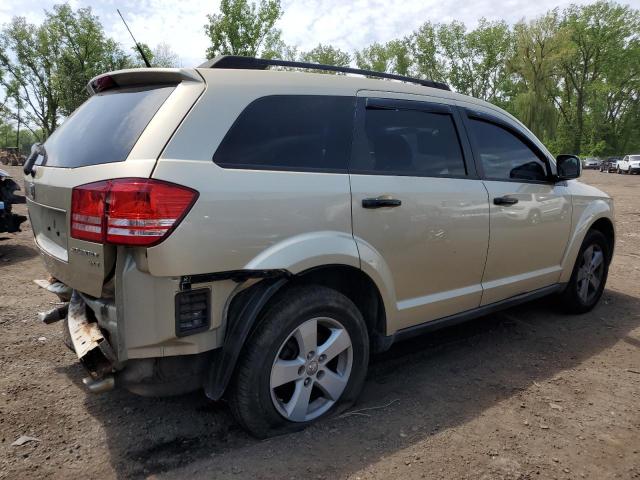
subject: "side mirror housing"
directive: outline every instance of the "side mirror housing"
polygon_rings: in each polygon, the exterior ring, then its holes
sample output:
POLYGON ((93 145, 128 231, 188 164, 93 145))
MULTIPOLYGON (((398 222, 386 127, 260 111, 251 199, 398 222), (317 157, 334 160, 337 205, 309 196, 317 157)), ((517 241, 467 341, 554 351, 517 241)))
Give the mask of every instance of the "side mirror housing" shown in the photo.
POLYGON ((574 179, 580 177, 582 170, 582 163, 578 157, 574 155, 563 154, 556 156, 557 176, 558 181, 574 179))

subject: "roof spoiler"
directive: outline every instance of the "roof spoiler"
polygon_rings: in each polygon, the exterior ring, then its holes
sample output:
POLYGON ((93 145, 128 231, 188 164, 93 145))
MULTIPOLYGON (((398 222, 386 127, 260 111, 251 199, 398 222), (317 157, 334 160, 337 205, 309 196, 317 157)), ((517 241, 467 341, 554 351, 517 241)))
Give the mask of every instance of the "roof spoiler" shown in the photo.
POLYGON ((252 70, 264 70, 272 66, 319 70, 360 75, 372 77, 396 80, 420 85, 433 88, 450 91, 450 87, 447 84, 428 79, 421 79, 400 75, 383 72, 322 64, 274 59, 264 59, 252 57, 225 55, 220 55, 198 66, 201 68, 245 69, 252 70))
POLYGON ((193 69, 159 68, 136 68, 105 73, 97 76, 89 81, 86 88, 90 95, 113 88, 122 87, 146 86, 155 84, 166 85, 177 84, 183 81, 191 81, 202 82, 203 80, 193 69))

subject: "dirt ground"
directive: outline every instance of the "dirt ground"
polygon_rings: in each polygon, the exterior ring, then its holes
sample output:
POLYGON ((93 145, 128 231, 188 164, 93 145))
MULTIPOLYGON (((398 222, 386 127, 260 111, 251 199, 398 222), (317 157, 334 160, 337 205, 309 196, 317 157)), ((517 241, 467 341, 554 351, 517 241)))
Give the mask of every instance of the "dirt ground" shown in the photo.
MULTIPOLYGON (((350 478, 509 479, 640 478, 640 176, 625 176, 588 171, 582 179, 607 191, 616 199, 617 244, 606 292, 598 307, 588 315, 572 316, 560 315, 550 301, 534 303, 406 342, 373 359, 361 400, 353 413, 324 422, 300 433, 259 442, 247 435, 235 424, 225 403, 209 403, 201 393, 166 399, 144 399, 120 390, 101 395, 89 394, 82 386, 83 371, 73 354, 63 346, 60 326, 39 324, 36 313, 51 308, 57 298, 32 284, 33 279, 46 277, 27 224, 21 233, 0 241, 0 478, 211 478, 350 478), (39 439, 20 446, 10 445, 23 434, 39 439)), ((19 167, 8 167, 19 178, 19 167)))

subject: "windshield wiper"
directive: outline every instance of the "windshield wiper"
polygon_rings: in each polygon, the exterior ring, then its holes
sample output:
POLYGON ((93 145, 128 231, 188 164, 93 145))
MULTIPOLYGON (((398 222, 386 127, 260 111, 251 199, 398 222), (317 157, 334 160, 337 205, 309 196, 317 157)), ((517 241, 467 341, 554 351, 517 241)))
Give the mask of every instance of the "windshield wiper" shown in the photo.
POLYGON ((35 143, 31 148, 31 152, 25 163, 23 167, 23 171, 25 175, 29 175, 34 176, 34 170, 33 168, 38 157, 41 155, 46 158, 46 152, 43 144, 39 143, 35 143))

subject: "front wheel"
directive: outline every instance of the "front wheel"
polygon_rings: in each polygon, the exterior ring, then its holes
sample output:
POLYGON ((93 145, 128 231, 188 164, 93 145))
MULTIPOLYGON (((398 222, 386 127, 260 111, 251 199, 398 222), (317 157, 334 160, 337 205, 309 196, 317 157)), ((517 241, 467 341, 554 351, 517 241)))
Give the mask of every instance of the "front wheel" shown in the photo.
POLYGON ((561 296, 562 306, 568 313, 584 313, 590 311, 598 302, 603 292, 607 280, 611 249, 605 236, 600 231, 592 230, 587 233, 583 242, 577 258, 571 278, 565 290, 561 296))
POLYGON ((342 411, 354 402, 364 383, 369 357, 369 342, 366 326, 359 310, 347 297, 332 289, 316 285, 292 288, 271 305, 265 313, 259 325, 248 340, 238 365, 230 392, 229 402, 235 417, 253 435, 262 438, 301 429, 313 422, 342 411))

